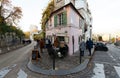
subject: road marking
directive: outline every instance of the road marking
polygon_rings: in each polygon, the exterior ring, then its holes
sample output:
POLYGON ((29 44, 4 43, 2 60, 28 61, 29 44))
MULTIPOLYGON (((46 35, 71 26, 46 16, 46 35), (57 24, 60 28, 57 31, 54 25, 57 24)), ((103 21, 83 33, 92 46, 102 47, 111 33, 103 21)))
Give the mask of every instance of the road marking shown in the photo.
POLYGON ((4 76, 8 74, 12 69, 13 68, 17 65, 15 63, 14 65, 3 68, 0 70, 0 78, 4 78, 4 76))
POLYGON ((118 65, 119 66, 118 64, 113 62, 111 63, 107 62, 95 61, 93 62, 97 63, 102 64, 114 65, 118 65))
POLYGON ((116 66, 114 66, 114 67, 116 71, 120 78, 120 67, 116 66))
POLYGON ((20 70, 18 73, 18 77, 16 78, 27 78, 27 74, 21 69, 20 70))
POLYGON ((4 68, 1 70, 0 71, 0 78, 2 78, 12 69, 4 68))
POLYGON ((116 60, 109 52, 108 54, 115 62, 116 60))
MULTIPOLYGON (((115 61, 117 61, 117 59, 116 59, 111 55, 113 54, 108 53, 109 56, 115 61)), ((117 65, 120 65, 118 62, 117 65)))
POLYGON ((99 63, 95 64, 95 66, 94 71, 93 69, 94 75, 93 74, 92 78, 105 78, 104 67, 104 65, 102 64, 97 64, 99 63))
POLYGON ((0 48, 0 53, 2 53, 2 50, 0 48))

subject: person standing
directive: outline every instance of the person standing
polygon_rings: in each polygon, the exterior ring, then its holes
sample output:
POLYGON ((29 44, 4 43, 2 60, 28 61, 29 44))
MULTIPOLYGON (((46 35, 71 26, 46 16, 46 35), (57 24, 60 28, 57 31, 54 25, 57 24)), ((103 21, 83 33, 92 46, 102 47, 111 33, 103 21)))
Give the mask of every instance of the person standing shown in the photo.
POLYGON ((44 40, 42 38, 40 41, 40 50, 42 54, 43 52, 44 44, 44 40))
POLYGON ((89 37, 89 41, 88 39, 86 43, 87 47, 87 48, 89 52, 89 56, 91 56, 91 50, 93 47, 93 42, 89 37))
POLYGON ((59 41, 57 37, 56 37, 54 41, 54 42, 53 46, 57 48, 58 46, 59 48, 59 41))
POLYGON ((51 42, 50 39, 46 38, 45 41, 46 48, 50 47, 51 46, 51 42))
POLYGON ((84 52, 86 48, 86 44, 83 38, 82 41, 79 45, 80 53, 81 56, 84 56, 84 52))

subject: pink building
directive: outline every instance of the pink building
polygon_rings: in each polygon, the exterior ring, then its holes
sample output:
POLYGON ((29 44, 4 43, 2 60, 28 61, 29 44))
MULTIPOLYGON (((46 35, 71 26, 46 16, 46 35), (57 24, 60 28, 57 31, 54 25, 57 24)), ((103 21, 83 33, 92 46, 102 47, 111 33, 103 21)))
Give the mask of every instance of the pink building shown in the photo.
POLYGON ((80 43, 81 39, 83 37, 82 33, 86 31, 86 27, 85 24, 84 19, 79 12, 72 3, 69 3, 65 5, 60 7, 60 8, 57 9, 53 12, 52 13, 49 19, 46 24, 46 37, 49 37, 52 42, 54 41, 54 35, 56 35, 59 39, 61 41, 65 41, 67 44, 69 48, 69 55, 71 55, 75 52, 79 50, 79 41, 80 43), (83 29, 84 27, 84 31, 83 29))

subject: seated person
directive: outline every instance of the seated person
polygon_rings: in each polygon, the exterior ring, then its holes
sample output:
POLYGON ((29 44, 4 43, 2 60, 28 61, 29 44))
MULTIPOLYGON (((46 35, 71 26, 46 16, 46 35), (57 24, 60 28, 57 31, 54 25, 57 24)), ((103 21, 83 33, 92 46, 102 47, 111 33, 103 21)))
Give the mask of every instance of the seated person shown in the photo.
POLYGON ((62 42, 61 40, 60 44, 59 53, 60 51, 62 56, 63 54, 64 58, 67 54, 68 52, 68 47, 63 40, 62 42))

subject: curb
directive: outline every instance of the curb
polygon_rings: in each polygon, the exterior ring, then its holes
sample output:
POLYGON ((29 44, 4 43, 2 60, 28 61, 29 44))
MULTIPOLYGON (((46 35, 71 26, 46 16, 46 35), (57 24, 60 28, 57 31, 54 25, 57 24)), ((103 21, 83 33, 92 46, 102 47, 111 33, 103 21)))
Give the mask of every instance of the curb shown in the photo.
POLYGON ((52 69, 48 70, 40 69, 42 68, 35 66, 37 65, 32 64, 32 63, 30 60, 29 63, 27 65, 27 66, 30 70, 34 72, 43 74, 48 75, 66 75, 75 73, 79 72, 83 70, 87 67, 89 60, 90 59, 86 59, 83 63, 74 68, 70 69, 62 70, 54 70, 52 69))
POLYGON ((52 75, 65 75, 72 74, 83 71, 85 69, 89 67, 93 58, 94 54, 95 54, 95 50, 93 48, 93 52, 90 58, 85 60, 85 61, 76 67, 75 68, 67 69, 63 70, 65 69, 57 70, 50 69, 48 70, 42 69, 39 67, 33 64, 32 65, 31 58, 29 61, 27 65, 28 69, 32 71, 33 72, 40 73, 38 74, 52 75))

